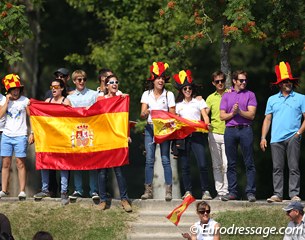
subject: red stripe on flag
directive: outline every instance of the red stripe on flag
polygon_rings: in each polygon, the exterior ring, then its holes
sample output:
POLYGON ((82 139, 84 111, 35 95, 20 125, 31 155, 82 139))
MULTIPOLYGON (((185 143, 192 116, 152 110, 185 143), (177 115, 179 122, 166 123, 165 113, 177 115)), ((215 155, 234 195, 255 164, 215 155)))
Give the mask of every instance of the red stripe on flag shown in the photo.
POLYGON ((166 120, 170 122, 164 124, 163 128, 167 128, 171 129, 171 132, 167 134, 159 134, 155 127, 158 124, 154 124, 154 135, 154 139, 156 143, 161 143, 167 140, 178 139, 182 139, 186 137, 192 133, 193 132, 197 131, 197 129, 200 129, 206 132, 208 132, 208 125, 206 124, 202 121, 196 121, 196 122, 183 118, 179 116, 166 111, 158 110, 152 110, 151 112, 152 120, 153 122, 158 121, 158 119, 166 120))
POLYGON ((105 113, 128 112, 129 100, 129 96, 124 97, 120 96, 115 97, 102 99, 103 100, 98 101, 94 104, 87 110, 86 108, 82 107, 78 108, 74 108, 60 104, 49 103, 32 99, 31 98, 30 105, 30 115, 35 116, 39 116, 62 117, 87 117, 105 113))
POLYGON ((196 200, 191 194, 188 194, 180 205, 173 210, 166 218, 170 221, 177 226, 179 222, 182 215, 188 207, 190 204, 196 200))
POLYGON ((128 156, 129 154, 128 148, 121 148, 119 149, 107 150, 98 152, 80 153, 60 153, 40 152, 36 153, 36 170, 44 169, 65 170, 89 170, 105 168, 110 168, 124 165, 129 164, 128 156))

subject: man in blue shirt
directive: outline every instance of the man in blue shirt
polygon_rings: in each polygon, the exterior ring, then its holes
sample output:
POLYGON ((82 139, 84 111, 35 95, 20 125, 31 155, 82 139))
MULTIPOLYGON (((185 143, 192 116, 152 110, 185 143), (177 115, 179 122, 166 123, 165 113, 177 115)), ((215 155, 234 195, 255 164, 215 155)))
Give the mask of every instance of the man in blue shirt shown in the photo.
MULTIPOLYGON (((86 88, 86 83, 87 77, 86 73, 82 70, 77 70, 72 73, 72 80, 76 87, 75 91, 71 94, 66 97, 71 101, 72 107, 89 107, 95 103, 97 98, 97 92, 86 88)), ((73 194, 68 198, 72 199, 76 199, 83 196, 82 173, 84 171, 75 170, 77 171, 73 171, 74 175, 74 180, 75 190, 73 194)), ((97 170, 89 170, 89 177, 90 195, 92 198, 94 200, 99 198, 97 191, 97 170)))
POLYGON ((274 195, 267 199, 267 202, 281 202, 283 198, 285 155, 287 155, 287 160, 289 171, 289 196, 292 201, 301 201, 300 197, 298 196, 300 191, 300 178, 299 163, 300 153, 301 135, 305 130, 305 122, 304 120, 301 126, 301 119, 303 115, 305 118, 305 96, 301 94, 294 92, 294 88, 298 82, 298 78, 293 78, 291 72, 289 62, 280 62, 280 64, 274 67, 277 77, 277 81, 273 84, 278 86, 280 91, 268 99, 265 113, 265 117, 262 128, 262 132, 260 146, 263 152, 266 150, 267 144, 266 136, 271 126, 271 139, 270 143, 273 165, 273 181, 274 195))

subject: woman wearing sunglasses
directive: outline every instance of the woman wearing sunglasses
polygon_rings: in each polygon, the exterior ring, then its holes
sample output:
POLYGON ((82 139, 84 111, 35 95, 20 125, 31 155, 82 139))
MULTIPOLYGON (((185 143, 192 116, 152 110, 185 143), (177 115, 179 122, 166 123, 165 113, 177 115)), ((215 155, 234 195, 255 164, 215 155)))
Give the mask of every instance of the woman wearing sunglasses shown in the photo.
MULTIPOLYGON (((182 171, 182 179, 185 191, 185 195, 181 198, 184 199, 187 194, 192 194, 192 185, 190 169, 190 165, 191 149, 194 154, 196 158, 200 174, 200 180, 202 195, 202 200, 208 200, 212 199, 209 192, 207 162, 205 157, 204 136, 202 132, 194 132, 185 138, 183 142, 183 146, 179 145, 179 157, 181 161, 182 171)), ((186 119, 200 121, 202 116, 205 123, 209 125, 209 118, 205 110, 208 107, 203 99, 200 100, 196 98, 196 86, 197 85, 193 84, 191 72, 190 70, 183 70, 173 76, 175 82, 175 86, 179 91, 176 100, 176 113, 180 116, 186 119)))
POLYGON ((50 89, 52 93, 52 97, 45 100, 45 102, 61 104, 67 105, 71 106, 70 100, 66 98, 67 94, 66 88, 64 83, 63 80, 59 79, 55 79, 51 82, 50 89))
MULTIPOLYGON (((170 66, 166 63, 160 62, 154 62, 150 68, 151 78, 146 82, 148 83, 147 90, 142 94, 141 101, 141 113, 140 118, 147 119, 147 123, 145 127, 145 136, 144 138, 146 155, 145 174, 145 191, 141 198, 142 200, 151 199, 153 198, 153 192, 152 185, 154 173, 154 169, 156 145, 154 141, 154 135, 152 119, 150 114, 151 110, 159 110, 168 111, 175 114, 175 101, 173 93, 165 89, 165 83, 169 80, 169 76, 165 76, 165 71, 170 66)), ((165 141, 160 144, 160 149, 166 187, 165 196, 165 201, 172 201, 172 170, 170 162, 170 141, 165 141)))
MULTIPOLYGON (((50 88, 52 95, 52 97, 45 100, 45 102, 57 104, 62 104, 71 106, 71 102, 65 97, 67 96, 66 87, 62 79, 54 79, 51 83, 50 88)), ((38 193, 34 195, 34 199, 37 200, 41 200, 41 199, 46 197, 50 197, 49 187, 49 183, 50 171, 46 169, 42 169, 44 170, 41 170, 41 175, 42 187, 41 192, 38 193)), ((60 174, 61 176, 61 202, 64 206, 65 205, 69 203, 68 194, 67 196, 68 188, 68 181, 69 171, 67 170, 61 170, 60 174)))
MULTIPOLYGON (((119 167, 113 167, 114 173, 115 173, 119 189, 121 201, 121 204, 123 208, 126 212, 132 212, 132 208, 129 202, 129 200, 127 192, 127 186, 125 178, 122 172, 122 167, 118 166, 119 167)), ((105 210, 106 208, 107 193, 106 192, 106 184, 107 178, 108 168, 103 168, 98 170, 98 184, 100 200, 100 204, 98 205, 98 209, 101 210, 105 210)), ((105 87, 104 96, 98 96, 97 101, 108 98, 111 98, 117 96, 117 95, 119 84, 118 78, 114 75, 109 75, 109 76, 105 78, 105 87)), ((127 95, 122 93, 121 97, 125 97, 127 95)), ((129 143, 131 141, 129 137, 128 139, 129 143)))
POLYGON ((190 240, 219 240, 220 238, 220 224, 211 218, 210 217, 211 208, 209 204, 204 201, 202 201, 197 203, 196 208, 196 212, 199 218, 199 222, 198 220, 191 228, 191 234, 187 233, 183 233, 182 236, 187 239, 190 240))

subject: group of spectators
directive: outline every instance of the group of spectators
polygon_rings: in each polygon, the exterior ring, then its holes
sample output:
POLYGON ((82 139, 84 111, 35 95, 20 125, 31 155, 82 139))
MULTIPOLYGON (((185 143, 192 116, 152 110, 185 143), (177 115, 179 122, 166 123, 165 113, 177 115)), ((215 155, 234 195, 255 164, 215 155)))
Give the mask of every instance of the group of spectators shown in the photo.
MULTIPOLYGON (((151 110, 160 110, 167 111, 189 120, 196 121, 203 119, 209 130, 208 137, 209 147, 212 158, 213 172, 217 194, 216 199, 226 201, 238 199, 236 166, 237 162, 239 144, 246 169, 247 184, 245 191, 248 201, 252 202, 256 201, 255 167, 253 155, 253 135, 252 124, 256 114, 257 102, 255 94, 247 89, 248 75, 246 71, 240 70, 233 72, 232 76, 231 87, 227 89, 226 76, 223 72, 219 71, 214 72, 211 77, 211 81, 216 91, 209 95, 205 101, 198 93, 198 85, 194 83, 191 70, 182 70, 173 76, 174 84, 178 91, 176 99, 172 91, 165 90, 165 84, 170 78, 167 73, 168 63, 154 62, 150 69, 151 76, 147 81, 147 87, 141 98, 141 117, 147 121, 144 137, 146 155, 144 193, 140 198, 144 200, 153 198, 153 183, 156 144, 154 140, 154 133, 153 120, 151 114, 151 110)), ((266 201, 271 202, 280 202, 283 198, 283 191, 285 156, 287 154, 289 171, 289 195, 292 201, 300 201, 300 175, 299 166, 301 134, 305 131, 305 122, 301 123, 302 116, 305 116, 305 96, 294 91, 299 79, 292 77, 289 63, 282 62, 274 68, 278 79, 274 84, 279 87, 279 92, 268 99, 262 130, 262 136, 260 144, 261 149, 265 151, 267 144, 266 137, 271 125, 271 139, 270 143, 273 162, 273 176, 274 194, 266 201)), ((22 95, 23 89, 19 76, 14 74, 8 74, 3 78, 2 82, 7 92, 6 96, 0 95, 0 118, 2 168, 2 189, 0 197, 8 196, 8 187, 9 171, 13 153, 15 154, 18 172, 20 192, 18 196, 21 200, 26 198, 25 188, 26 178, 25 162, 27 145, 34 143, 34 134, 30 131, 29 138, 26 122, 28 112, 29 99, 22 95)), ((119 89, 119 81, 116 75, 109 69, 101 69, 98 78, 100 84, 97 91, 91 90, 86 87, 87 75, 83 70, 75 70, 71 76, 75 89, 69 86, 70 75, 68 70, 62 67, 54 72, 54 78, 50 84, 50 89, 45 96, 45 102, 68 105, 74 107, 89 107, 97 101, 115 96, 126 97, 119 89)), ((211 200, 210 187, 208 183, 207 160, 205 156, 204 132, 194 132, 184 139, 177 140, 174 147, 181 162, 182 182, 185 191, 182 200, 187 195, 192 193, 192 185, 190 169, 190 160, 192 151, 196 159, 199 171, 202 200, 211 200)), ((99 200, 99 208, 103 210, 107 207, 107 198, 106 187, 108 169, 89 170, 89 193, 93 200, 99 200)), ((69 197, 68 192, 69 171, 63 169, 60 174, 61 182, 61 194, 62 204, 68 204, 71 199, 76 199, 84 196, 82 177, 83 171, 73 171, 74 185, 74 191, 69 197)), ((169 202, 172 198, 172 170, 170 162, 170 141, 165 141, 160 144, 160 149, 165 181, 165 200, 169 202)), ((33 196, 38 199, 51 196, 52 192, 56 192, 56 173, 52 170, 41 170, 42 186, 41 191, 33 196)), ((127 192, 127 185, 120 167, 115 167, 114 171, 117 179, 123 208, 128 212, 132 211, 127 192)))
MULTIPOLYGON (((145 169, 145 193, 140 197, 144 200, 153 197, 152 181, 155 156, 155 146, 151 110, 162 110, 177 114, 184 118, 191 120, 203 120, 209 127, 208 141, 212 160, 214 178, 217 194, 216 199, 226 201, 239 199, 240 195, 237 190, 237 173, 236 169, 239 145, 245 165, 247 182, 245 192, 249 202, 256 202, 256 185, 255 180, 256 172, 253 155, 253 135, 252 124, 256 114, 257 102, 254 92, 247 89, 248 75, 246 71, 240 70, 233 72, 230 88, 226 89, 226 76, 222 71, 217 71, 212 74, 212 83, 215 87, 216 91, 207 97, 206 102, 198 94, 198 86, 193 82, 191 72, 187 70, 182 70, 173 76, 175 87, 179 90, 175 101, 173 93, 165 89, 165 84, 170 77, 166 75, 167 63, 156 62, 150 67, 151 77, 148 81, 148 90, 143 93, 141 100, 141 117, 148 120, 145 129, 146 164, 145 169)), ((300 120, 305 116, 305 96, 294 91, 299 79, 293 77, 289 63, 281 62, 275 66, 277 81, 272 84, 278 87, 279 92, 268 99, 265 113, 266 115, 262 128, 262 136, 260 144, 261 149, 265 151, 267 144, 266 136, 271 125, 271 139, 270 143, 273 163, 273 178, 274 194, 266 200, 270 202, 281 202, 283 198, 283 192, 285 157, 287 156, 289 172, 289 196, 292 201, 301 201, 299 196, 300 190, 300 176, 299 165, 301 136, 305 129, 305 122, 300 120)), ((188 194, 192 194, 190 167, 190 158, 192 150, 197 161, 200 174, 200 181, 203 201, 212 199, 207 180, 208 171, 204 151, 203 132, 194 132, 181 141, 176 141, 178 156, 181 161, 182 171, 182 180, 185 192, 183 198, 188 194)), ((171 201, 172 193, 172 175, 169 158, 169 141, 164 141, 160 146, 166 186, 165 199, 171 201)))
MULTIPOLYGON (((2 81, 7 92, 6 97, 0 94, 0 116, 3 124, 1 130, 3 130, 2 135, 1 147, 2 165, 2 189, 0 193, 0 197, 8 196, 8 182, 12 155, 15 154, 18 172, 20 192, 18 196, 20 200, 26 199, 25 187, 26 177, 25 162, 27 146, 27 140, 29 144, 34 143, 34 134, 31 130, 27 139, 28 132, 26 122, 26 116, 29 115, 29 99, 21 95, 24 87, 21 83, 19 76, 15 74, 9 74, 4 77, 2 81)), ((114 75, 110 69, 101 69, 98 77, 100 85, 97 91, 86 88, 87 75, 85 71, 81 70, 75 70, 71 76, 76 89, 72 88, 67 84, 70 78, 69 71, 63 67, 54 72, 54 79, 50 82, 50 87, 45 96, 45 102, 56 104, 62 104, 73 107, 89 107, 97 101, 118 95, 127 96, 118 90, 119 79, 114 75)), ((98 208, 103 210, 106 209, 106 191, 105 187, 107 178, 107 169, 89 170, 89 179, 90 195, 92 199, 100 201, 98 208)), ((84 196, 83 183, 82 177, 83 171, 73 170, 74 191, 69 197, 68 192, 68 187, 69 171, 65 170, 61 170, 60 176, 61 182, 61 200, 63 205, 67 205, 70 201, 84 196)), ((52 192, 56 194, 57 190, 56 173, 54 170, 43 169, 41 173, 42 186, 41 191, 34 195, 34 199, 40 199, 51 196, 52 192)), ((115 167, 114 170, 117 178, 121 196, 121 200, 122 206, 126 212, 131 212, 132 209, 128 199, 126 182, 120 167, 115 167)))

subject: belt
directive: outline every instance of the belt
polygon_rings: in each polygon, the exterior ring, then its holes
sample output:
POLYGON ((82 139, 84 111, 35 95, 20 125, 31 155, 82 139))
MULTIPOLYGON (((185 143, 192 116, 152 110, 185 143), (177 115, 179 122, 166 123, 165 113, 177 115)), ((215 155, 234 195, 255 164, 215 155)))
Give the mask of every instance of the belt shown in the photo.
POLYGON ((227 128, 235 128, 240 129, 248 127, 251 127, 251 125, 238 125, 234 126, 227 126, 227 128))

